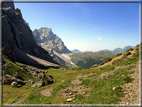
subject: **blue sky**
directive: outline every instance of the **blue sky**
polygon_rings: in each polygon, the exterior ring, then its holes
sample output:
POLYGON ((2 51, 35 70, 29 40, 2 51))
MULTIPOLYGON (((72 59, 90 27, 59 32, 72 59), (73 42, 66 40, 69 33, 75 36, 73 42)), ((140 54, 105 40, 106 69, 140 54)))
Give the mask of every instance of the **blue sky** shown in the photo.
POLYGON ((15 4, 15 8, 19 8, 21 10, 24 20, 25 20, 29 23, 31 30, 38 29, 42 27, 47 27, 52 29, 53 33, 59 36, 63 41, 69 50, 78 49, 81 51, 96 51, 104 49, 107 49, 112 50, 119 47, 122 48, 129 45, 134 46, 138 44, 139 44, 139 3, 13 3, 15 4))

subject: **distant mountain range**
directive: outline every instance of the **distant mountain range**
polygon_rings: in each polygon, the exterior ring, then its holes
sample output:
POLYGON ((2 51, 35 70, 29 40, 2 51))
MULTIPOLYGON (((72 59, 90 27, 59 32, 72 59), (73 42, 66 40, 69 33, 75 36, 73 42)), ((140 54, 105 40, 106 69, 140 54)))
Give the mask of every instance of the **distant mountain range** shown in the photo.
MULTIPOLYGON (((134 46, 128 46, 130 45, 126 46, 123 48, 116 48, 113 50, 104 49, 104 50, 95 51, 94 53, 97 53, 102 51, 107 52, 111 52, 116 54, 127 51, 128 49, 136 47, 134 46)), ((90 52, 92 51, 87 51, 83 52, 77 49, 72 50, 73 53, 85 53, 90 52)))
POLYGON ((83 53, 83 52, 77 49, 75 49, 70 52, 77 53, 83 53))

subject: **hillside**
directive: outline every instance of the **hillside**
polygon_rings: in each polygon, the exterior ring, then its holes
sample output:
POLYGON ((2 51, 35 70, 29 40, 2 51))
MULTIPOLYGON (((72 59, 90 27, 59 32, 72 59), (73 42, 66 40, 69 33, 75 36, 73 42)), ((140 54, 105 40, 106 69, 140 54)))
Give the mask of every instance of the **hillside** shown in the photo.
POLYGON ((71 57, 71 61, 76 64, 76 65, 81 67, 85 69, 86 69, 94 65, 95 64, 99 64, 105 60, 114 56, 115 56, 115 54, 110 52, 107 52, 101 51, 97 53, 90 52, 84 53, 74 53, 69 57, 71 57))
MULTIPOLYGON (((21 87, 17 88, 13 87, 9 85, 3 85, 3 103, 6 104, 127 104, 139 104, 139 64, 141 64, 139 60, 139 45, 138 45, 133 49, 128 50, 124 53, 118 54, 114 57, 106 60, 102 63, 99 65, 90 67, 89 69, 79 70, 62 70, 50 68, 47 72, 52 75, 54 83, 50 84, 50 85, 39 87, 41 88, 33 88, 31 83, 27 83, 21 87)), ((25 71, 19 67, 17 68, 22 70, 17 70, 15 71, 20 71, 19 73, 21 74, 23 79, 28 80, 28 77, 29 78, 33 79, 36 83, 37 79, 32 77, 26 76, 23 75, 25 71)), ((5 64, 7 64, 11 64, 4 58, 6 62, 6 63, 3 62, 3 66, 6 66, 5 64)), ((6 73, 10 74, 11 73, 4 68, 6 67, 3 67, 5 72, 6 73)), ((17 65, 22 67, 20 63, 17 65)), ((35 69, 37 68, 33 68, 30 66, 31 69, 35 69)), ((27 65, 22 65, 25 66, 27 65)))

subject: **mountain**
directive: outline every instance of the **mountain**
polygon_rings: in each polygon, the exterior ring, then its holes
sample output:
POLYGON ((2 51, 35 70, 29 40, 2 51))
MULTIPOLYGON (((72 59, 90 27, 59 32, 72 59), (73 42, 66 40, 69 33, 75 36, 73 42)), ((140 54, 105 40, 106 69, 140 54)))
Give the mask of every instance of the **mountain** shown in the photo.
POLYGON ((84 53, 87 53, 92 51, 84 51, 84 53))
POLYGON ((72 64, 72 62, 70 60, 69 54, 72 53, 64 44, 64 43, 57 35, 53 33, 51 28, 43 27, 39 29, 35 29, 33 32, 33 36, 38 45, 44 49, 49 52, 49 53, 54 59, 55 60, 58 62, 65 64, 72 64))
POLYGON ((64 44, 64 43, 57 35, 53 33, 51 28, 43 27, 39 29, 35 29, 33 32, 34 39, 36 40, 37 44, 43 48, 48 51, 52 51, 53 50, 61 54, 64 53, 71 53, 71 51, 67 49, 67 48, 64 44))
POLYGON ((15 9, 13 2, 3 2, 2 5, 2 47, 6 46, 10 47, 6 49, 10 49, 15 56, 16 60, 17 61, 28 64, 33 65, 40 65, 38 66, 42 65, 37 62, 37 61, 30 57, 31 55, 32 56, 43 59, 43 60, 48 61, 52 63, 58 64, 57 62, 53 60, 53 59, 46 50, 37 45, 32 33, 31 29, 29 27, 27 22, 23 19, 22 14, 19 8, 15 9), (30 56, 28 56, 29 54, 30 56))
POLYGON ((111 50, 105 49, 97 51, 95 53, 101 52, 102 51, 107 52, 111 52, 111 50))
POLYGON ((116 54, 119 53, 123 52, 123 49, 121 48, 117 48, 112 51, 112 52, 116 54))
POLYGON ((72 50, 73 53, 82 53, 80 50, 76 49, 72 50))
POLYGON ((111 52, 117 54, 123 52, 124 52, 131 48, 134 48, 134 46, 128 46, 130 45, 126 46, 123 48, 116 48, 113 50, 104 49, 104 50, 95 51, 95 53, 97 53, 101 51, 108 52, 106 51, 111 52))
POLYGON ((116 54, 127 51, 128 49, 133 48, 135 47, 133 46, 128 46, 130 45, 126 46, 123 48, 117 48, 112 51, 112 52, 116 54))

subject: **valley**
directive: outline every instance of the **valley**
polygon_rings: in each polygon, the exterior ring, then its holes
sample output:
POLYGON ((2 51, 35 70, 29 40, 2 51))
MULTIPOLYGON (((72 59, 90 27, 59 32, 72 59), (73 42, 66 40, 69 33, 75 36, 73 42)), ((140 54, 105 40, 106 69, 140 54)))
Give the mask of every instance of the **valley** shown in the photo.
POLYGON ((35 105, 40 106, 39 104, 46 106, 51 106, 51 104, 54 106, 60 105, 58 106, 73 106, 71 105, 90 106, 108 104, 117 106, 134 104, 135 105, 139 105, 140 101, 140 73, 141 61, 140 57, 142 49, 141 47, 142 43, 139 44, 134 47, 129 46, 122 49, 118 49, 121 51, 114 53, 109 51, 89 52, 83 52, 76 50, 72 52, 65 46, 63 41, 57 35, 53 33, 51 28, 43 27, 39 29, 31 30, 27 22, 23 19, 22 14, 20 9, 14 7, 14 2, 3 2, 2 7, 2 39, 1 68, 2 75, 1 79, 2 95, 2 106, 22 106, 35 105))

